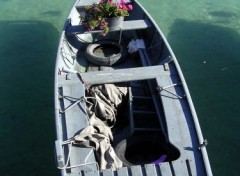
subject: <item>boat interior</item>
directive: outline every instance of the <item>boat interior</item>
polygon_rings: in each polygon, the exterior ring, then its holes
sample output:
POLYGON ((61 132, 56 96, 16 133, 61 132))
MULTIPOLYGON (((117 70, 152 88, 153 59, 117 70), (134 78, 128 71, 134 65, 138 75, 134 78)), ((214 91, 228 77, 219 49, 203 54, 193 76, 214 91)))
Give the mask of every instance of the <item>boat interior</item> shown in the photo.
POLYGON ((184 86, 185 82, 179 73, 179 69, 174 56, 165 38, 156 25, 139 3, 133 1, 133 11, 125 18, 121 28, 109 32, 106 36, 102 36, 99 30, 88 32, 80 23, 79 18, 83 13, 86 6, 94 1, 80 0, 75 5, 65 23, 62 39, 59 46, 56 73, 57 86, 56 101, 57 107, 56 114, 57 139, 55 143, 57 165, 63 175, 100 175, 104 176, 147 175, 165 176, 176 175, 190 176, 197 175, 206 175, 198 140, 191 109, 188 101, 189 95, 184 86), (70 140, 89 125, 89 117, 86 111, 88 107, 88 90, 92 87, 105 84, 112 84, 118 87, 125 87, 127 92, 122 99, 121 105, 117 107, 116 122, 110 127, 114 139, 111 143, 117 155, 123 162, 123 167, 116 169, 100 169, 96 154, 92 148, 83 147, 63 142, 70 140), (93 55, 101 55, 111 59, 111 55, 120 55, 116 63, 106 62, 102 65, 91 62, 85 54, 90 45, 94 47, 92 51, 93 55), (135 52, 129 53, 129 45, 133 41, 140 45, 135 52))

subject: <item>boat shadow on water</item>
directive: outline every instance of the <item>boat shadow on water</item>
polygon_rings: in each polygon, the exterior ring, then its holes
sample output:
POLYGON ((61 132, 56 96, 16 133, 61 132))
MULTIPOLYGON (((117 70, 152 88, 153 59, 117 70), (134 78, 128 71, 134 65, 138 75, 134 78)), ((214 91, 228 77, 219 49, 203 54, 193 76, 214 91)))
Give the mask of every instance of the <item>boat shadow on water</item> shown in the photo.
POLYGON ((53 94, 51 90, 53 90, 54 59, 57 48, 57 43, 59 35, 57 30, 52 24, 40 21, 31 20, 33 21, 5 21, 0 22, 0 44, 1 48, 0 51, 1 59, 0 80, 1 84, 0 89, 1 98, 0 105, 0 116, 1 142, 0 146, 1 150, 1 156, 6 159, 0 161, 0 166, 2 175, 56 175, 56 171, 53 158, 52 143, 54 136, 54 132, 50 129, 54 128, 53 115, 54 117, 53 106, 53 94))
MULTIPOLYGON (((237 76, 240 74, 239 69, 239 56, 240 36, 233 26, 225 26, 214 23, 204 21, 202 22, 189 21, 181 19, 176 19, 172 25, 169 33, 167 37, 177 57, 189 86, 194 103, 199 116, 199 120, 203 131, 209 142, 208 148, 211 165, 213 169, 214 175, 237 175, 240 171, 237 165, 232 164, 232 160, 239 158, 239 153, 235 149, 240 147, 240 143, 235 140, 235 136, 240 134, 237 126, 238 122, 236 114, 239 110, 236 104, 240 96, 239 91, 240 87, 237 76)), ((186 148, 186 150, 191 150, 190 148, 186 148)))

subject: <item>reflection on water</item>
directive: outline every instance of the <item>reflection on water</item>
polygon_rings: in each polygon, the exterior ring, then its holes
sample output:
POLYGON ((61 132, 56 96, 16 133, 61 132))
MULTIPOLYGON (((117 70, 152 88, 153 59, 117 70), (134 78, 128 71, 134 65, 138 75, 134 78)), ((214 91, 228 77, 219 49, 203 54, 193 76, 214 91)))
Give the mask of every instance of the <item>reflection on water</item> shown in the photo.
POLYGON ((171 45, 179 61, 189 87, 199 118, 200 124, 202 128, 204 137, 208 139, 209 143, 207 148, 214 175, 220 176, 229 175, 239 176, 240 169, 237 164, 231 161, 237 160, 240 156, 236 149, 240 147, 240 141, 235 139, 239 135, 239 128, 240 120, 238 117, 239 112, 238 103, 240 95, 239 91, 240 87, 239 81, 240 79, 240 59, 239 55, 240 43, 240 30, 239 26, 240 14, 240 5, 237 1, 221 2, 221 0, 215 1, 199 1, 185 0, 179 4, 172 0, 159 4, 160 7, 166 7, 160 11, 153 8, 154 4, 150 5, 145 2, 146 7, 149 9, 165 34, 171 45), (165 8, 170 5, 173 8, 165 8))
POLYGON ((216 4, 214 5, 209 5, 206 11, 206 20, 210 20, 213 22, 217 23, 221 23, 225 24, 226 23, 232 25, 240 24, 240 9, 235 6, 224 4, 216 4))
POLYGON ((1 50, 0 49, 1 61, 0 78, 1 82, 0 91, 1 98, 0 105, 1 109, 0 114, 0 122, 1 126, 0 131, 0 139, 1 157, 5 159, 0 161, 1 175, 51 175, 56 173, 53 158, 54 123, 53 104, 53 86, 54 60, 58 37, 58 31, 49 23, 37 21, 7 21, 0 22, 1 50))
MULTIPOLYGON (((2 159, 0 162, 1 174, 10 176, 19 175, 58 175, 54 162, 54 141, 55 137, 53 101, 53 79, 55 56, 61 28, 68 11, 73 1, 59 0, 26 1, 10 0, 0 0, 1 9, 0 14, 0 99, 0 155, 2 159)), ((154 0, 148 1, 140 0, 159 25, 168 39, 177 57, 185 75, 200 121, 204 136, 209 142, 207 148, 214 175, 221 176, 229 175, 238 176, 240 171, 237 161, 240 157, 238 150, 240 146, 239 137, 239 127, 240 121, 238 103, 240 95, 239 91, 240 59, 239 55, 240 41, 240 30, 239 26, 240 14, 240 3, 236 0, 204 0, 200 1, 192 0, 177 1, 173 0, 154 0)))
POLYGON ((47 12, 43 12, 42 15, 51 16, 60 16, 61 15, 61 11, 45 11, 47 12))
POLYGON ((207 148, 213 170, 216 175, 222 175, 226 174, 233 175, 238 175, 239 170, 232 167, 238 167, 230 161, 237 159, 240 155, 235 152, 235 148, 240 145, 238 140, 230 139, 239 133, 239 119, 236 114, 239 110, 238 106, 235 105, 238 102, 240 94, 238 90, 240 89, 239 78, 240 73, 239 68, 240 63, 239 58, 240 34, 232 29, 211 24, 182 20, 175 20, 168 36, 170 42, 175 46, 174 50, 179 59, 181 65, 189 87, 192 94, 193 101, 196 107, 204 136, 210 141, 207 148))

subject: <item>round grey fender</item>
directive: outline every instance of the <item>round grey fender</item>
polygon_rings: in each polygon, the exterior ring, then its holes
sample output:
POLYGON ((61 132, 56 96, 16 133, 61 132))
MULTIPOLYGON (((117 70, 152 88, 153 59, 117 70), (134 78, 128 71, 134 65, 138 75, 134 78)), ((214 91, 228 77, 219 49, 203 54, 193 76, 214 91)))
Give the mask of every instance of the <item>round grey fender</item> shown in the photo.
POLYGON ((127 53, 123 46, 120 44, 116 42, 109 40, 105 40, 101 41, 96 42, 98 43, 89 44, 86 50, 85 54, 88 61, 94 64, 104 66, 111 66, 118 63, 125 58, 125 57, 127 53))

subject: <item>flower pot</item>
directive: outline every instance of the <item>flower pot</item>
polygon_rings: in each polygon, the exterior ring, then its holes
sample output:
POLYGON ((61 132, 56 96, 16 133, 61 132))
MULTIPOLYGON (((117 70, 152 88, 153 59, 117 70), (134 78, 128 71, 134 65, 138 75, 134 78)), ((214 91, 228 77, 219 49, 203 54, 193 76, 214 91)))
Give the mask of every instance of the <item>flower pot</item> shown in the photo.
POLYGON ((122 28, 123 23, 124 19, 124 16, 118 16, 120 17, 115 17, 109 18, 105 21, 108 22, 109 29, 110 31, 114 30, 118 30, 122 28))

